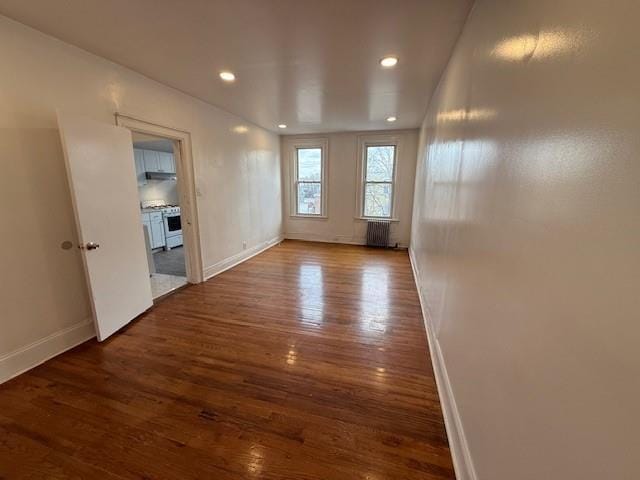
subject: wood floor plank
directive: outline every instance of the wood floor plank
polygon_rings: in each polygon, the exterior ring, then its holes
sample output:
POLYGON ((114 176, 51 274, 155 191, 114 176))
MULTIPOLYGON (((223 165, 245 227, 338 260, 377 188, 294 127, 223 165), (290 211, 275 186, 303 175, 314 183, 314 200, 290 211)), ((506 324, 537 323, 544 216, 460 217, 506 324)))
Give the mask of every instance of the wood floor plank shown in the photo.
POLYGON ((0 478, 217 479, 332 480, 455 479, 428 349, 419 302, 406 252, 369 249, 364 247, 287 241, 203 284, 190 286, 167 298, 105 343, 90 341, 0 386, 0 478))

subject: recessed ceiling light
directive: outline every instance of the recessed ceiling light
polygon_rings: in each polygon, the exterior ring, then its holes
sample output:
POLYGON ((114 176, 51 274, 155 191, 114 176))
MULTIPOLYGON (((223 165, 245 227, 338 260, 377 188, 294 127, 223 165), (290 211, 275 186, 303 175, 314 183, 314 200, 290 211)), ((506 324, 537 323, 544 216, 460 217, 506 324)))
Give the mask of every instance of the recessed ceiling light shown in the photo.
POLYGON ((226 82, 232 82, 236 79, 235 74, 229 71, 221 71, 219 75, 222 80, 226 82))
POLYGON ((385 68, 390 68, 395 66, 398 62, 398 58, 394 56, 389 56, 382 58, 380 61, 380 65, 384 67, 385 68))
POLYGON ((243 125, 237 125, 239 126, 235 126, 233 129, 234 132, 240 134, 247 133, 249 128, 243 125))
POLYGON ((398 119, 394 116, 390 116, 388 117, 387 117, 386 121, 389 122, 394 122, 398 119))
POLYGON ((279 123, 278 128, 282 129, 286 129, 287 127, 287 125, 285 124, 280 124, 279 123))

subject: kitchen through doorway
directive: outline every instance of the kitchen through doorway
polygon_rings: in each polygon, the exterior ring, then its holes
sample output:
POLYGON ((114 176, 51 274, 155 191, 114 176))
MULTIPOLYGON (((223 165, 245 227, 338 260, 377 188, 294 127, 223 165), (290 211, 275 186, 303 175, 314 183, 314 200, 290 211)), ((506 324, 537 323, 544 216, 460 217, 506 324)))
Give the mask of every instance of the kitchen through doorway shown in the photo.
POLYGON ((138 188, 141 227, 144 233, 150 276, 151 289, 154 300, 164 296, 188 284, 185 252, 186 247, 182 230, 182 221, 178 175, 176 163, 178 144, 176 140, 134 131, 132 135, 136 176, 138 188))

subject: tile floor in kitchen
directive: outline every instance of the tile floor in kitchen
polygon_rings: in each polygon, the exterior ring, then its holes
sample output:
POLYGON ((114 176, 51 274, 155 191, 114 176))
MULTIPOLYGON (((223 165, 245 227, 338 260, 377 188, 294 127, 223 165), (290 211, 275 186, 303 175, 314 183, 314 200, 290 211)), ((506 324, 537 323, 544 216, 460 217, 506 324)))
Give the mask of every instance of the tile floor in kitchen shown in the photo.
POLYGON ((154 273, 150 279, 153 299, 156 299, 181 287, 187 284, 187 278, 185 277, 158 273, 154 273))

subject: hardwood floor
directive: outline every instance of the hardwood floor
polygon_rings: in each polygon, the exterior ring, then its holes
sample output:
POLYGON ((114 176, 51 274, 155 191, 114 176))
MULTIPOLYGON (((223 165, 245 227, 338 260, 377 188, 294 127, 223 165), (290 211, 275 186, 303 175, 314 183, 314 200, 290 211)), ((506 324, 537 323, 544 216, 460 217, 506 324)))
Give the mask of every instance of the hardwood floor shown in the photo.
POLYGON ((287 241, 203 284, 190 286, 169 297, 105 343, 88 342, 0 386, 0 478, 210 479, 371 480, 408 479, 454 479, 452 465, 428 350, 418 298, 406 252, 373 250, 363 247, 287 241))

